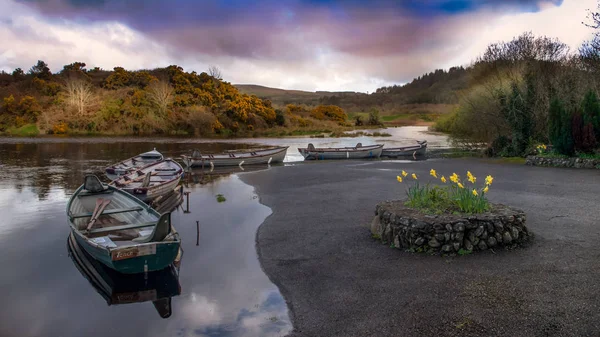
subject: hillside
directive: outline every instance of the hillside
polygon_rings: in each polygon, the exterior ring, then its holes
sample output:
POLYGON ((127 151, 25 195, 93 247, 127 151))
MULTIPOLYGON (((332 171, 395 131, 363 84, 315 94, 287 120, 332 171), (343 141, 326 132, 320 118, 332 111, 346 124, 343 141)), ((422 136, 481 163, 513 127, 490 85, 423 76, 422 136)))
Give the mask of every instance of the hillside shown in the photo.
POLYGON ((310 106, 320 105, 319 100, 325 96, 335 96, 347 94, 354 94, 354 92, 337 92, 321 91, 313 92, 297 90, 289 90, 269 87, 251 84, 234 84, 235 87, 241 92, 245 94, 257 96, 261 98, 270 100, 274 106, 283 108, 285 105, 292 104, 304 104, 310 106))
POLYGON ((330 92, 324 91, 312 92, 272 88, 256 85, 234 85, 243 93, 255 95, 261 98, 271 101, 274 107, 282 109, 288 104, 303 105, 310 107, 321 105, 336 105, 345 110, 353 120, 359 115, 363 120, 367 118, 369 113, 375 110, 379 112, 382 122, 389 125, 403 125, 430 124, 442 115, 449 113, 455 108, 459 100, 460 92, 469 87, 469 79, 472 74, 472 68, 454 67, 448 70, 438 69, 432 72, 419 76, 406 84, 379 88, 373 93, 369 94, 357 92, 330 92))
POLYGON ((40 61, 26 72, 19 68, 10 73, 0 72, 0 133, 12 135, 61 134, 145 134, 192 135, 205 137, 256 136, 270 133, 309 132, 314 129, 332 129, 349 127, 346 113, 337 107, 327 106, 275 109, 271 101, 241 92, 229 83, 206 73, 186 72, 181 67, 174 65, 164 68, 130 71, 118 66, 109 71, 98 68, 86 69, 86 63, 76 62, 64 66, 60 72, 53 74, 45 62, 40 61))

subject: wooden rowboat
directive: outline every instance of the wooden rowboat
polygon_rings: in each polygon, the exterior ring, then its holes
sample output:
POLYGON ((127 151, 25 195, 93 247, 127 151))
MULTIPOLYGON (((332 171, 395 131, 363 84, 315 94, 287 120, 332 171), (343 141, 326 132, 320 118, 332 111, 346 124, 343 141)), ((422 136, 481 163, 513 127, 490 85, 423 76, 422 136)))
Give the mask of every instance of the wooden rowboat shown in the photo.
POLYGON ((266 149, 255 150, 251 150, 244 152, 230 152, 218 154, 201 154, 199 150, 194 150, 191 156, 183 155, 182 158, 184 163, 189 167, 203 167, 236 166, 260 164, 267 164, 283 162, 288 148, 287 146, 285 147, 278 147, 266 149))
POLYGON ((114 186, 131 194, 144 201, 149 202, 163 195, 170 193, 178 184, 183 174, 183 168, 174 160, 167 158, 165 160, 145 166, 118 178, 109 183, 110 186, 114 186))
POLYGON ((378 158, 382 152, 383 144, 364 146, 359 142, 355 147, 325 148, 315 148, 311 142, 307 148, 299 148, 298 150, 306 160, 342 159, 355 159, 378 158))
POLYGON ((384 148, 381 155, 383 157, 405 157, 410 156, 414 157, 426 155, 427 145, 427 141, 417 141, 418 144, 416 145, 402 147, 390 148, 384 148))
POLYGON ((178 254, 181 242, 178 234, 171 223, 171 213, 160 214, 142 201, 134 196, 115 187, 103 184, 95 175, 89 175, 85 177, 84 184, 77 189, 71 197, 67 205, 68 222, 75 240, 90 255, 108 267, 122 273, 128 274, 152 271, 163 269, 173 262, 178 254))
POLYGON ((110 166, 105 169, 105 173, 107 177, 111 180, 117 179, 119 177, 132 172, 139 168, 147 165, 153 163, 160 161, 164 159, 162 154, 154 149, 154 150, 140 154, 110 166))
POLYGON ((77 243, 74 235, 70 234, 67 241, 68 253, 79 272, 87 279, 94 288, 105 300, 108 306, 151 301, 161 318, 168 318, 172 315, 171 298, 181 294, 181 287, 179 283, 179 269, 176 264, 172 264, 161 270, 146 273, 134 274, 121 274, 105 266, 90 255, 77 243))

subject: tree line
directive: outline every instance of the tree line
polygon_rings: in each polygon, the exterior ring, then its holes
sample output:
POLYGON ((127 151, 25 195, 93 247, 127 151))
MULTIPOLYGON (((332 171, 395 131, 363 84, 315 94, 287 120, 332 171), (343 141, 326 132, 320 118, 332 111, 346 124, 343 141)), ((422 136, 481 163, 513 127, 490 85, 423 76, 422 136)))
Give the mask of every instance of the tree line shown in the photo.
POLYGON ((134 134, 180 134, 204 136, 246 134, 253 131, 276 127, 295 126, 304 127, 328 122, 346 125, 347 114, 337 106, 325 105, 316 107, 304 116, 296 115, 288 108, 276 109, 269 100, 241 93, 231 84, 222 80, 220 70, 212 65, 206 73, 186 72, 181 67, 174 65, 158 69, 130 71, 118 66, 111 71, 98 68, 87 69, 84 62, 76 62, 66 65, 56 75, 51 72, 48 64, 40 60, 26 72, 19 67, 11 73, 0 72, 0 130, 5 132, 33 125, 43 133, 52 134, 97 133, 134 134))

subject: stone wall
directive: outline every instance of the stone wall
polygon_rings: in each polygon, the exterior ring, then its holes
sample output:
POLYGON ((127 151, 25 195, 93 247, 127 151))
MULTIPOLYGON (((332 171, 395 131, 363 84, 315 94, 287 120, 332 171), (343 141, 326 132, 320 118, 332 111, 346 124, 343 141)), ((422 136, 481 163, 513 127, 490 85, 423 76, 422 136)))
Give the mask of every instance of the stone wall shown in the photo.
POLYGON ((523 211, 499 204, 493 204, 491 212, 474 215, 456 215, 452 214, 434 215, 426 215, 416 210, 404 206, 404 200, 397 200, 384 202, 377 205, 371 228, 372 235, 385 243, 400 249, 429 252, 455 253, 461 251, 479 251, 491 248, 510 247, 518 246, 532 239, 533 235, 526 227, 526 216, 523 211))
POLYGON ((575 168, 579 168, 600 169, 600 159, 594 159, 572 158, 551 158, 535 156, 527 156, 525 165, 536 166, 559 167, 575 168))

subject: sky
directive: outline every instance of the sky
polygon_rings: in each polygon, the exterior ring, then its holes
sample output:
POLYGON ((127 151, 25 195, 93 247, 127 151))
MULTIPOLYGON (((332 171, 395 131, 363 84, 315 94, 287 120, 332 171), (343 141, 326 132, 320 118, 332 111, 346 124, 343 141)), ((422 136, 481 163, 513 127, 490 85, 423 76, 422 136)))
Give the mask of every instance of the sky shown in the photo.
POLYGON ((203 72, 213 65, 221 69, 224 80, 236 84, 255 84, 286 89, 371 92, 382 86, 407 83, 418 76, 436 69, 467 64, 483 53, 490 42, 508 41, 526 31, 557 38, 575 50, 594 33, 581 22, 586 21, 587 9, 597 9, 598 0, 305 0, 64 0, 0 0, 0 70, 11 71, 18 67, 27 70, 40 59, 48 63, 52 71, 59 71, 64 65, 77 61, 86 63, 88 68, 97 66, 108 70, 120 66, 130 70, 154 68, 176 64, 188 71, 203 72))

